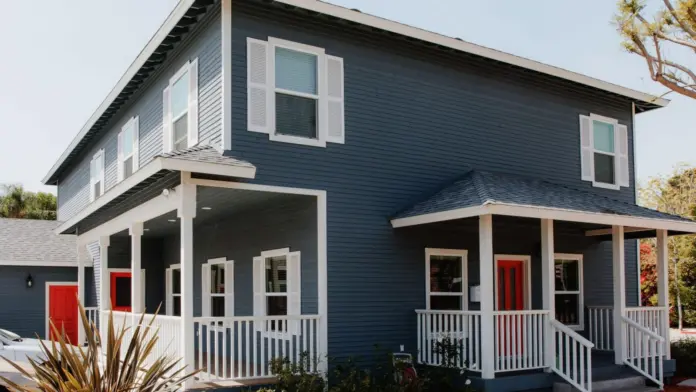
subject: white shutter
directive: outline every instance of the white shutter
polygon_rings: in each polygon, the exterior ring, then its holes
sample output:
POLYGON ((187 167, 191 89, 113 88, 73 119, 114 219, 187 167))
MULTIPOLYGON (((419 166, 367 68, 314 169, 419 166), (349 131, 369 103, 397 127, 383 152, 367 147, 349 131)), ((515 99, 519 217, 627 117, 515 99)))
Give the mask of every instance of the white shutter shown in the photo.
POLYGON ((94 202, 96 196, 94 190, 95 190, 94 183, 94 179, 96 175, 96 160, 93 158, 90 162, 90 174, 89 172, 90 178, 90 202, 94 202))
MULTIPOLYGON (((265 272, 265 267, 264 258, 259 256, 260 257, 254 257, 253 262, 253 315, 256 317, 262 317, 266 316, 265 289, 264 290, 265 272)), ((262 330, 263 322, 257 321, 254 323, 257 330, 262 330)))
POLYGON ((173 272, 171 268, 166 269, 165 281, 166 301, 165 303, 166 315, 173 315, 173 272))
POLYGON ((162 125, 163 133, 163 153, 171 152, 172 148, 171 121, 171 111, 170 99, 171 95, 169 86, 163 90, 163 127, 162 125))
MULTIPOLYGON (((288 311, 288 316, 297 316, 301 315, 301 261, 300 252, 292 252, 288 254, 287 265, 287 271, 288 311)), ((294 334, 299 334, 301 325, 300 321, 292 321, 290 324, 290 332, 294 334)))
POLYGON ((188 124, 188 147, 192 147, 198 144, 199 136, 198 124, 199 120, 199 99, 198 76, 198 59, 196 58, 190 63, 189 72, 189 101, 188 124))
POLYGON ((328 124, 327 141, 341 144, 345 142, 345 125, 344 102, 344 76, 343 59, 338 57, 331 56, 327 56, 328 106, 328 124))
POLYGON ((273 85, 270 81, 271 75, 269 61, 273 56, 269 55, 269 47, 268 42, 247 38, 247 51, 248 115, 248 129, 255 132, 270 133, 271 128, 270 121, 273 117, 272 113, 269 106, 272 102, 272 95, 270 89, 273 85))
POLYGON ((201 276, 202 282, 201 286, 202 294, 202 317, 211 317, 211 289, 210 285, 211 279, 211 268, 210 264, 203 264, 202 267, 202 272, 201 276))
POLYGON ((133 172, 137 171, 139 168, 139 116, 135 116, 133 120, 134 143, 133 150, 133 157, 132 162, 133 172))
POLYGON ((628 130, 626 125, 619 124, 616 126, 617 130, 618 147, 617 156, 617 171, 618 185, 622 187, 630 187, 629 160, 628 130))
POLYGON ((117 148, 117 177, 118 183, 122 181, 124 177, 123 158, 123 127, 121 131, 118 135, 117 148))
POLYGON ((100 152, 99 158, 101 166, 101 170, 99 174, 100 188, 100 196, 104 194, 106 188, 105 183, 105 152, 103 148, 100 152))
POLYGON ((580 115, 580 124, 581 164, 582 180, 587 181, 594 181, 593 144, 592 122, 589 116, 580 115))
POLYGON ((224 278, 225 286, 224 288, 225 292, 225 317, 234 317, 234 295, 235 291, 234 278, 234 260, 229 260, 225 262, 225 280, 224 278))

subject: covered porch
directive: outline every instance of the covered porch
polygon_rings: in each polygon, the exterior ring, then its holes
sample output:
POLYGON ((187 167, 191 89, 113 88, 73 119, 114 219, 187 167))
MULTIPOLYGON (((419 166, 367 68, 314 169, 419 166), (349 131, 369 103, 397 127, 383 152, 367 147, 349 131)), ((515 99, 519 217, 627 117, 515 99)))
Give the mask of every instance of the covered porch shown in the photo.
POLYGON ((498 385, 495 380, 540 371, 556 374, 578 390, 592 391, 593 353, 603 350, 611 351, 614 364, 625 366, 658 385, 662 386, 665 360, 669 359, 667 236, 696 232, 696 224, 688 220, 541 181, 496 174, 473 172, 391 219, 392 226, 406 238, 428 235, 429 244, 446 244, 446 248, 425 248, 425 308, 416 310, 417 360, 424 365, 444 366, 449 353, 455 353, 454 365, 479 373, 486 385, 498 385), (646 308, 638 306, 638 271, 635 238, 657 237, 658 252, 659 306, 646 308), (442 237, 460 236, 443 242, 442 237), (636 258, 626 259, 627 252, 636 258))

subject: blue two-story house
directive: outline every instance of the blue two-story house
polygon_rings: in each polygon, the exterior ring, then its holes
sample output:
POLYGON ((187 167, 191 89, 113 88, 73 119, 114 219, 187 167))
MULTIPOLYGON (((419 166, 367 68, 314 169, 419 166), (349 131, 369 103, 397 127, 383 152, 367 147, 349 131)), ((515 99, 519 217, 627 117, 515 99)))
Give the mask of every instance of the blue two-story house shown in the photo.
POLYGON ((271 359, 309 353, 312 371, 327 371, 330 359, 371 354, 375 344, 393 351, 411 353, 417 362, 435 367, 444 362, 436 347, 445 340, 457 346, 457 366, 473 371, 476 385, 495 391, 547 388, 558 382, 587 392, 617 369, 636 375, 639 383, 661 384, 673 367, 668 346, 667 236, 696 233, 696 223, 636 205, 634 133, 635 115, 667 106, 668 101, 593 78, 370 15, 315 0, 182 0, 48 173, 43 182, 58 186, 60 233, 73 233, 92 258, 102 320, 112 309, 118 322, 132 323, 132 314, 153 314, 162 303, 158 352, 179 355, 188 368, 205 368, 198 381, 220 386, 269 379, 271 359), (637 238, 657 237, 660 307, 639 308, 637 238))

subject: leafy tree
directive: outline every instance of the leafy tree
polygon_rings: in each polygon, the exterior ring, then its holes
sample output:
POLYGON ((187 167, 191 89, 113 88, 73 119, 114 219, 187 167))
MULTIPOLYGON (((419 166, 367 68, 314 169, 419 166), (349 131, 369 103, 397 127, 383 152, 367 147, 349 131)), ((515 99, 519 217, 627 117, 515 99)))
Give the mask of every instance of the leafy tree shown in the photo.
POLYGON ((10 218, 27 219, 56 220, 57 202, 56 197, 50 193, 25 191, 21 185, 1 185, 2 191, 0 195, 0 217, 10 218))
POLYGON ((645 241, 640 243, 640 260, 641 272, 640 276, 641 292, 641 306, 657 306, 657 284, 656 257, 654 249, 651 243, 645 241))
MULTIPOLYGON (((670 236, 668 242, 668 252, 670 280, 670 294, 673 299, 672 303, 676 303, 678 328, 683 328, 685 317, 684 309, 687 309, 688 324, 696 324, 696 270, 696 243, 693 236, 670 236)), ((671 176, 651 178, 647 184, 640 189, 640 198, 643 205, 671 214, 692 218, 696 217, 696 168, 681 166, 675 169, 671 176)), ((644 242, 654 248, 655 244, 654 239, 644 242)), ((650 284, 643 282, 641 287, 649 289, 650 284)), ((651 275, 646 270, 646 278, 651 275)), ((650 264, 646 262, 648 269, 650 264)))
POLYGON ((696 51, 696 0, 664 0, 653 16, 646 17, 646 2, 642 0, 618 0, 617 28, 623 39, 623 45, 629 52, 634 53, 644 58, 649 72, 652 79, 674 92, 696 99, 696 74, 689 65, 693 60, 686 62, 677 59, 680 55, 693 56, 696 51))

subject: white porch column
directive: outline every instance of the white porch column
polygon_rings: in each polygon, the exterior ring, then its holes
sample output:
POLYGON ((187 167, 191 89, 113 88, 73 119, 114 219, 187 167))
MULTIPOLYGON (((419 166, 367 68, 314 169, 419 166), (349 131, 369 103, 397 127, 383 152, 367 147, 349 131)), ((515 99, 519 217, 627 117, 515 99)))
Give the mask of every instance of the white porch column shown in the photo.
MULTIPOLYGON (((667 230, 657 230, 657 263, 656 268, 657 282, 658 306, 669 309, 669 296, 668 265, 669 261, 668 250, 668 234, 667 230)), ((668 310, 663 313, 662 323, 663 329, 661 332, 666 341, 664 351, 666 360, 671 358, 670 348, 669 325, 669 312, 668 310)))
MULTIPOLYGON (((549 219, 541 219, 541 247, 542 283, 543 309, 549 311, 549 321, 555 318, 555 264, 554 235, 553 220, 549 219)), ((550 333, 549 327, 547 323, 544 344, 544 352, 546 371, 550 373, 552 364, 555 362, 555 345, 554 334, 550 333)))
POLYGON ((178 216, 180 219, 180 259, 181 269, 180 273, 181 279, 181 338, 180 347, 183 359, 182 363, 185 367, 185 373, 193 371, 195 366, 194 345, 194 326, 193 319, 194 293, 193 232, 193 220, 196 215, 196 186, 192 184, 184 183, 181 186, 180 201, 180 205, 178 209, 178 216))
POLYGON ((626 305, 625 298, 625 259, 624 236, 624 227, 616 225, 612 227, 613 282, 614 294, 613 322, 615 359, 615 364, 623 364, 624 354, 624 347, 626 339, 626 334, 622 324, 622 318, 625 314, 625 309, 626 305))
POLYGON ((110 236, 104 236, 99 238, 100 254, 100 269, 99 274, 100 284, 99 307, 100 329, 101 341, 106 342, 108 330, 107 325, 108 317, 102 316, 102 312, 110 310, 110 300, 109 278, 108 267, 108 248, 110 244, 110 236))
POLYGON ((487 379, 491 379, 495 377, 494 371, 495 359, 495 329, 493 312, 494 310, 494 264, 493 241, 492 215, 483 215, 479 217, 479 244, 480 266, 479 270, 480 276, 481 298, 480 306, 481 310, 481 362, 482 378, 487 379))
POLYGON ((131 312, 134 314, 139 314, 143 313, 143 297, 144 293, 142 291, 142 269, 141 265, 143 224, 143 222, 136 222, 131 225, 129 232, 131 237, 131 312))
MULTIPOLYGON (((85 267, 83 262, 80 256, 80 247, 84 248, 85 247, 78 244, 77 248, 77 272, 78 294, 78 301, 84 308, 85 304, 84 298, 85 274, 85 267)), ((85 341, 85 332, 81 317, 78 310, 78 341, 77 345, 82 345, 85 341)))

